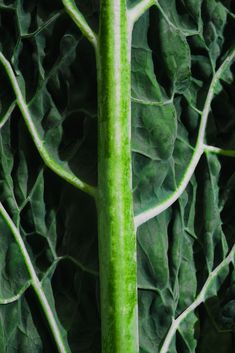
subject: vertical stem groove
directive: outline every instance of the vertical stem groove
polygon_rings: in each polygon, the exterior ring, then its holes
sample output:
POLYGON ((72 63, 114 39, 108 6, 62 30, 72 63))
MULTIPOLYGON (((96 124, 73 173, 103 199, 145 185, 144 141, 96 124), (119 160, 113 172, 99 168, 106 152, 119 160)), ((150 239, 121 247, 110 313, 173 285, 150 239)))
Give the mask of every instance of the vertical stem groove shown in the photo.
POLYGON ((100 23, 97 54, 99 107, 98 138, 99 188, 98 205, 100 274, 101 296, 102 340, 102 353, 134 353, 138 352, 136 263, 136 243, 134 229, 131 172, 131 150, 130 133, 131 129, 130 108, 130 77, 129 38, 127 18, 126 0, 101 0, 100 23))

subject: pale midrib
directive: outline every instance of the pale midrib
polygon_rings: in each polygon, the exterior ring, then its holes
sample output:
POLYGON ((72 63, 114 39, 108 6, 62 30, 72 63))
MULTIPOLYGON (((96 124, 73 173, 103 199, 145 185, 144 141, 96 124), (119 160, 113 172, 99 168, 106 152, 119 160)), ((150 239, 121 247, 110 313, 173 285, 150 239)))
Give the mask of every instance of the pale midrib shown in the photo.
POLYGON ((167 353, 168 351, 173 338, 182 321, 191 313, 201 304, 205 301, 208 290, 213 281, 224 267, 228 266, 231 262, 234 262, 234 260, 235 244, 225 259, 209 274, 208 278, 205 283, 200 292, 196 298, 188 308, 184 311, 175 319, 173 319, 172 323, 161 348, 159 353, 167 353))
POLYGON ((195 170, 202 155, 205 150, 204 139, 207 121, 210 110, 211 102, 214 96, 216 85, 221 77, 221 76, 229 64, 231 63, 235 56, 235 49, 227 57, 222 64, 215 74, 212 80, 205 103, 201 118, 201 121, 199 129, 197 142, 194 151, 192 158, 185 173, 183 178, 180 183, 178 188, 172 193, 170 197, 159 204, 141 213, 135 217, 135 226, 136 228, 143 224, 149 220, 155 217, 164 211, 174 203, 182 194, 185 190, 195 170))
POLYGON ((8 76, 10 81, 16 97, 16 101, 24 119, 30 133, 37 149, 46 166, 49 168, 59 176, 77 188, 85 192, 94 197, 96 197, 96 188, 84 182, 74 175, 73 173, 66 170, 53 159, 48 152, 44 145, 44 141, 40 138, 37 130, 35 127, 30 113, 21 91, 19 85, 12 68, 9 62, 1 52, 0 54, 0 60, 8 76))
POLYGON ((98 188, 99 192, 98 213, 98 229, 100 268, 102 352, 107 353, 116 352, 124 352, 137 353, 138 349, 136 260, 136 241, 133 227, 132 196, 131 187, 130 136, 130 51, 128 46, 131 36, 131 30, 127 23, 127 14, 124 0, 102 0, 100 10, 100 26, 97 56, 99 117, 98 122, 98 188))
MULTIPOLYGON (((31 279, 30 283, 32 286, 36 294, 41 305, 49 326, 57 347, 60 353, 69 353, 65 346, 62 335, 59 328, 47 299, 40 282, 35 271, 29 255, 23 240, 17 228, 6 211, 1 202, 0 205, 0 213, 7 225, 11 231, 14 238, 19 248, 23 258, 31 279)), ((26 290, 26 288, 23 289, 26 290)))

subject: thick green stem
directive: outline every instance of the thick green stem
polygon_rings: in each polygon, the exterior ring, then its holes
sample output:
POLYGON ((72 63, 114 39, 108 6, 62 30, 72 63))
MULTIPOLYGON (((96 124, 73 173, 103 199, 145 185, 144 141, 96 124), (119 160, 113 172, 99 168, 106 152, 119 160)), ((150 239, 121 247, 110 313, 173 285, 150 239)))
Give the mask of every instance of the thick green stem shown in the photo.
POLYGON ((99 101, 99 133, 98 150, 99 174, 98 193, 99 245, 100 271, 101 300, 102 334, 102 353, 138 353, 137 306, 136 259, 136 243, 134 230, 131 173, 131 162, 130 133, 131 129, 130 112, 130 45, 127 19, 126 0, 102 0, 100 12, 100 27, 98 40, 97 57, 99 101))

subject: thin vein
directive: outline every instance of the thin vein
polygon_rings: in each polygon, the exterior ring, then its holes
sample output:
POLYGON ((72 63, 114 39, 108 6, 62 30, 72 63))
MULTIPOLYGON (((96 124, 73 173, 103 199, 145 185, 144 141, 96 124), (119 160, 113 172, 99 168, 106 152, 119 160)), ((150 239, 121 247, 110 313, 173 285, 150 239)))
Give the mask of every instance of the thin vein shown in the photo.
POLYGON ((10 297, 5 298, 1 297, 0 298, 0 305, 10 304, 11 303, 15 302, 21 298, 22 296, 30 286, 31 285, 31 281, 27 281, 18 291, 16 294, 10 297))
POLYGON ((25 199, 19 207, 19 212, 21 212, 30 200, 32 197, 39 184, 41 180, 41 177, 44 171, 44 168, 42 168, 39 172, 34 183, 34 184, 31 189, 29 193, 25 199))
POLYGON ((60 17, 62 12, 60 10, 59 12, 55 14, 55 15, 50 18, 40 26, 34 31, 26 34, 21 34, 21 38, 30 38, 36 36, 46 28, 58 18, 60 17))
POLYGON ((131 97, 132 102, 134 102, 142 105, 155 106, 163 106, 167 105, 172 104, 173 100, 174 99, 170 99, 165 101, 151 101, 143 99, 140 99, 135 97, 131 97))
POLYGON ((41 282, 43 283, 53 270, 54 268, 59 262, 64 261, 69 261, 75 265, 78 268, 84 272, 88 273, 92 275, 97 276, 99 275, 98 272, 87 267, 77 260, 72 256, 68 255, 64 255, 62 256, 56 257, 53 262, 44 275, 41 282))
POLYGON ((166 14, 165 12, 157 0, 155 0, 155 4, 163 16, 166 21, 170 26, 171 27, 177 31, 181 33, 187 37, 197 35, 201 32, 198 29, 197 31, 191 30, 184 30, 181 28, 176 26, 169 18, 166 14))
POLYGON ((9 107, 6 112, 1 118, 0 116, 0 129, 2 128, 11 116, 11 115, 15 108, 16 104, 15 100, 9 107))
POLYGON ((221 263, 209 274, 208 278, 205 283, 197 297, 187 309, 180 314, 177 318, 172 320, 172 323, 161 348, 159 353, 167 353, 168 351, 173 338, 182 321, 191 313, 201 304, 206 300, 208 291, 213 281, 219 274, 224 267, 228 266, 231 262, 234 263, 235 244, 229 253, 221 263))

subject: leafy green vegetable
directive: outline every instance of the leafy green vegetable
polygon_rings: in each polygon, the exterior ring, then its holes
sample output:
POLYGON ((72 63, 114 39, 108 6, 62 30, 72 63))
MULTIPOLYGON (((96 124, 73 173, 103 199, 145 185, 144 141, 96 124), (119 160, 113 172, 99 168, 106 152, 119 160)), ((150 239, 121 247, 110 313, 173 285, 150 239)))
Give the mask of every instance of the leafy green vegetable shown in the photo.
POLYGON ((59 0, 48 1, 0 0, 0 353, 124 353, 229 353, 233 351, 235 320, 235 273, 234 269, 235 241, 234 199, 235 195, 235 92, 234 88, 235 66, 235 8, 232 0, 91 0, 87 1, 59 0), (138 292, 138 319, 137 314, 137 288, 138 292))

